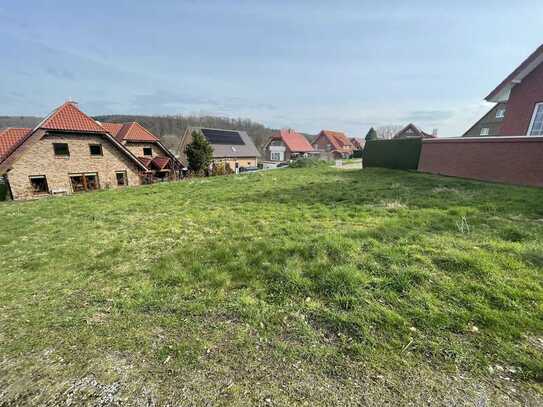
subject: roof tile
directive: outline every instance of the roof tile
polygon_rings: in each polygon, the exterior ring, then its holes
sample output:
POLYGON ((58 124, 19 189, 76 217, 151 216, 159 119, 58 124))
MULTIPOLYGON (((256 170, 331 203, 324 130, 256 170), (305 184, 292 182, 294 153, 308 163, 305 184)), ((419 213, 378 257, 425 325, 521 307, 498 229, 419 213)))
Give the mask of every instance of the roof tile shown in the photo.
POLYGON ((28 128, 8 128, 0 132, 0 158, 1 158, 8 154, 32 129, 28 128))
POLYGON ((315 151, 307 139, 302 135, 291 129, 281 129, 278 135, 274 136, 274 138, 282 140, 291 152, 310 152, 315 151))
POLYGON ((75 102, 66 102, 54 111, 43 121, 37 127, 50 130, 59 130, 81 132, 104 133, 107 131, 95 121, 80 110, 77 106, 75 102))

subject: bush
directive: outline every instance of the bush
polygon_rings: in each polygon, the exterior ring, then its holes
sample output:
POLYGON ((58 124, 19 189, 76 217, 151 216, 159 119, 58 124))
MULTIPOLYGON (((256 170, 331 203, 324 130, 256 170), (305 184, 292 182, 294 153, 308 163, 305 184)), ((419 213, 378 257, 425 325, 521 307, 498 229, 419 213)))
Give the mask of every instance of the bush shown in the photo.
POLYGON ((302 168, 313 167, 324 166, 328 164, 327 161, 321 160, 317 158, 298 158, 290 163, 289 166, 293 168, 302 168))
POLYGON ((222 162, 217 163, 219 164, 214 164, 213 167, 213 171, 212 175, 216 176, 229 175, 234 173, 234 172, 229 164, 230 163, 222 162))
POLYGON ((362 158, 363 156, 363 150, 354 150, 352 155, 351 158, 362 158))
POLYGON ((363 156, 363 163, 364 167, 380 167, 394 169, 410 169, 417 170, 421 151, 422 139, 418 138, 411 138, 409 139, 375 140, 371 140, 366 143, 363 156))

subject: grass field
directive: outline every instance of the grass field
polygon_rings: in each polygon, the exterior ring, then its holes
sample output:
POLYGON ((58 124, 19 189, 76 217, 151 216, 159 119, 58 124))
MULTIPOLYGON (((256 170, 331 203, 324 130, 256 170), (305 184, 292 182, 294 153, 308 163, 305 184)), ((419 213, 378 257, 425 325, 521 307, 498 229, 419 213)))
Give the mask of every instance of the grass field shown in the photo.
POLYGON ((224 177, 20 203, 0 203, 2 231, 0 240, 0 405, 186 405, 334 405, 341 404, 532 405, 543 404, 543 190, 497 185, 391 170, 341 170, 325 167, 277 170, 234 177, 224 177))

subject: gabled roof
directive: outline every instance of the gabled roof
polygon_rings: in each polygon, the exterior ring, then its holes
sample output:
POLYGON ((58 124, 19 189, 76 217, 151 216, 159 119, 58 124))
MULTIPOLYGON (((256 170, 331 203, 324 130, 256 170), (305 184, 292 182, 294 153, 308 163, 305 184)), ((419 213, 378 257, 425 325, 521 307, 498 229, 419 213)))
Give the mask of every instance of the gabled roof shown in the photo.
POLYGON ((151 163, 153 160, 152 158, 144 157, 138 157, 138 160, 147 168, 149 168, 151 163))
POLYGON ((5 156, 32 130, 31 128, 7 128, 0 132, 0 159, 5 156))
POLYGON ((272 140, 282 140, 288 149, 292 152, 300 152, 304 153, 307 152, 313 152, 314 150, 308 140, 302 135, 298 133, 292 129, 281 129, 278 134, 272 136, 272 140))
POLYGON ((184 154, 184 149, 193 131, 196 131, 206 137, 204 133, 207 130, 214 133, 218 132, 235 133, 237 137, 236 144, 218 143, 209 142, 213 149, 213 157, 218 158, 254 157, 260 157, 261 155, 254 143, 247 133, 245 131, 231 130, 217 129, 198 127, 188 127, 186 130, 179 147, 179 153, 184 154))
POLYGON ((100 122, 101 126, 107 130, 112 136, 116 138, 118 134, 123 127, 124 125, 120 123, 110 123, 100 122))
POLYGON ((75 102, 65 102, 65 103, 56 109, 47 117, 43 121, 37 125, 36 129, 39 128, 50 130, 54 130, 91 133, 104 133, 107 131, 95 121, 80 110, 75 102))
POLYGON ((351 142, 343 132, 340 132, 328 130, 323 130, 318 134, 323 136, 327 138, 330 142, 334 148, 334 150, 343 151, 347 150, 351 150, 353 146, 351 142))
POLYGON ((359 149, 363 149, 363 148, 365 145, 365 139, 352 137, 350 140, 354 148, 359 149))
POLYGON ((158 170, 162 170, 170 163, 171 159, 167 157, 164 157, 158 156, 153 158, 152 163, 158 170))
POLYGON ((508 100, 512 88, 519 83, 543 62, 543 45, 541 45, 495 88, 485 99, 490 102, 503 102, 508 100))
POLYGON ((103 123, 103 125, 107 125, 116 132, 115 137, 118 141, 148 142, 155 142, 160 140, 137 122, 131 122, 129 123, 122 124, 119 129, 119 124, 111 123, 103 123))
POLYGON ((410 123, 402 129, 393 136, 394 139, 398 138, 409 137, 431 138, 436 138, 434 135, 427 133, 423 131, 412 123, 410 123), (410 129, 411 129, 413 135, 405 136, 404 135, 405 132, 410 129))

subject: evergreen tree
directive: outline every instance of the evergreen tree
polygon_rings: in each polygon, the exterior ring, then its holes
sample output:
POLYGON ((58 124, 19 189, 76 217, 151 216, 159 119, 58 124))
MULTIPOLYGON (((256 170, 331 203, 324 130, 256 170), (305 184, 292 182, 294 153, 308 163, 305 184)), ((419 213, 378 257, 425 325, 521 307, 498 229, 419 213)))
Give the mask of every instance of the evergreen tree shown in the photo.
POLYGON ((365 138, 366 141, 377 140, 378 138, 376 130, 372 127, 371 127, 367 134, 365 138))
POLYGON ((196 173, 200 172, 208 167, 212 160, 213 153, 213 149, 207 140, 200 132, 194 131, 192 134, 192 142, 186 146, 185 151, 186 157, 187 155, 189 169, 196 173))

